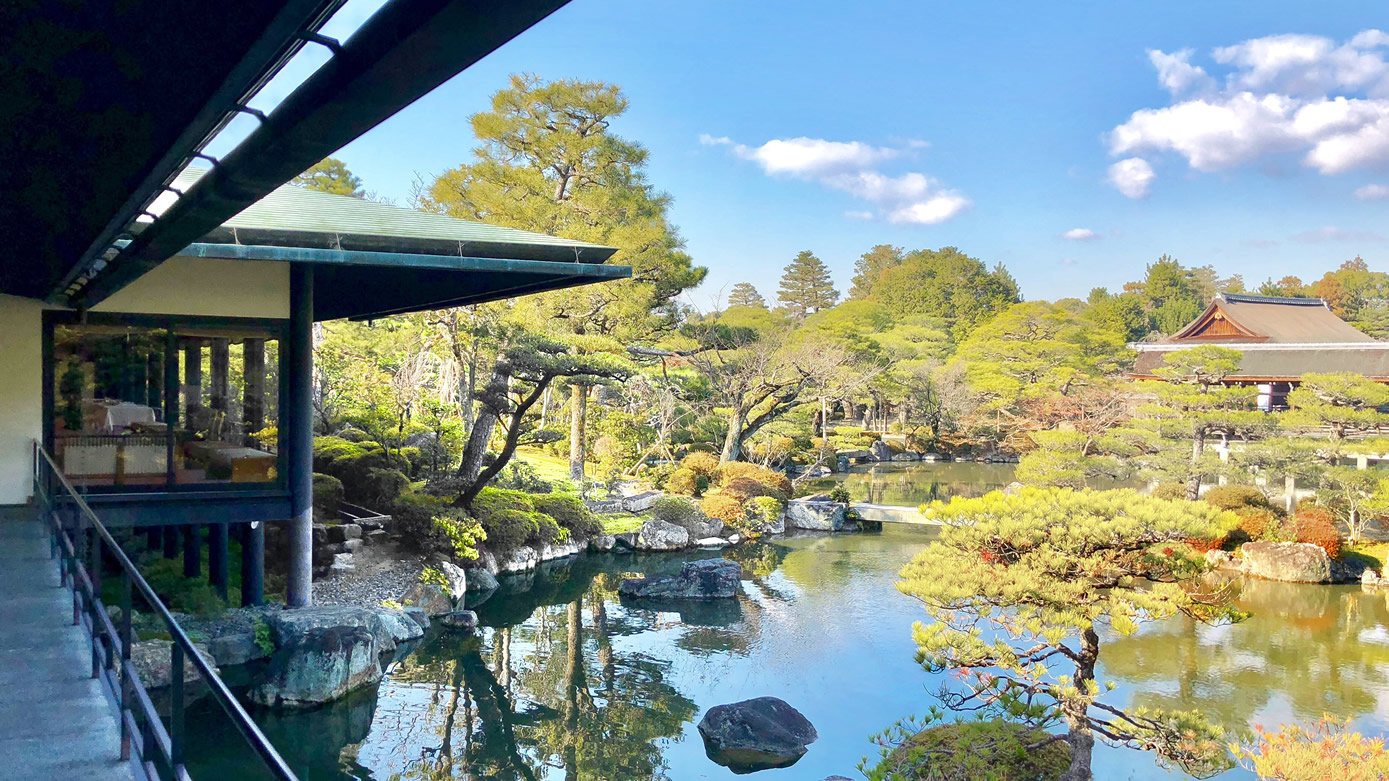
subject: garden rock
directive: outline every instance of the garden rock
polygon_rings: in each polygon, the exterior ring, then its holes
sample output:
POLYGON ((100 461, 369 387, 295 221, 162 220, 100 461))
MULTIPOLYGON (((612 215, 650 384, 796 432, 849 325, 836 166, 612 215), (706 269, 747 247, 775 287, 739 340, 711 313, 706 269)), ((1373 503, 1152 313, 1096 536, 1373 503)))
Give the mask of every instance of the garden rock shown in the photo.
POLYGON ((482 568, 474 568, 467 571, 466 581, 468 591, 490 591, 495 590, 498 586, 498 582, 495 576, 487 570, 482 568))
POLYGON ((257 643, 253 633, 232 633, 209 639, 207 646, 208 652, 219 668, 236 666, 271 655, 257 643))
POLYGON ((515 573, 531 571, 539 562, 539 555, 535 549, 527 546, 522 546, 513 551, 509 555, 498 557, 497 562, 497 573, 515 573))
POLYGON ((797 710, 782 700, 772 697, 760 697, 755 699, 712 707, 697 724, 709 758, 737 773, 748 773, 771 768, 782 768, 792 766, 806 753, 808 745, 819 738, 813 725, 797 710))
MULTIPOLYGON (((131 654, 131 661, 136 670, 140 680, 148 691, 165 689, 172 685, 172 641, 152 640, 133 643, 130 648, 131 654)), ((190 659, 185 654, 183 675, 186 692, 192 685, 202 682, 201 675, 190 659)), ((204 645, 195 642, 194 647, 209 665, 217 665, 215 660, 204 645)))
POLYGON ((1252 542, 1240 546, 1243 557, 1243 570, 1245 574, 1277 581, 1308 583, 1321 583, 1330 582, 1332 573, 1331 561, 1324 549, 1309 543, 1271 542, 1252 542))
POLYGON ((450 599, 456 603, 463 599, 467 591, 467 575, 464 570, 451 562, 443 561, 438 567, 445 577, 447 581, 446 591, 450 599))
POLYGON ((616 542, 615 535, 605 534, 596 536, 589 541, 592 549, 597 552, 611 552, 616 542))
POLYGON ((716 536, 714 537, 707 537, 696 540, 695 545, 701 548, 720 548, 728 546, 732 544, 729 540, 716 536))
POLYGON ((414 583, 400 598, 400 603, 408 607, 417 607, 424 611, 425 615, 430 618, 445 614, 453 610, 454 602, 450 598, 445 588, 437 584, 414 583))
POLYGON ((688 545, 690 538, 689 532, 681 527, 661 520, 652 520, 643 524, 636 541, 636 547, 641 550, 667 551, 680 549, 688 545))
POLYGON ((894 462, 915 462, 920 460, 917 454, 911 452, 895 453, 890 460, 894 462))
POLYGON ((332 543, 343 543, 350 539, 359 539, 362 535, 362 531, 360 526, 355 524, 341 524, 326 527, 327 542, 332 543))
POLYGON ((366 533, 363 538, 366 544, 374 546, 384 545, 389 542, 389 533, 383 529, 378 529, 366 533))
POLYGON ((407 606, 403 608, 406 615, 416 622, 420 626, 422 630, 427 630, 430 623, 429 617, 423 608, 416 606, 407 606))
POLYGON ((870 448, 870 456, 872 460, 880 462, 891 461, 893 456, 891 449, 881 439, 873 442, 870 448))
POLYGON ((686 528, 689 533, 691 539, 714 537, 720 536, 725 528, 725 524, 722 520, 705 516, 697 520, 692 520, 686 528))
POLYGON ((272 658, 270 670, 260 684, 250 690, 250 698, 261 705, 289 707, 308 707, 336 700, 356 689, 378 683, 382 676, 376 640, 369 628, 359 625, 340 625, 336 626, 314 626, 291 636, 272 658))
POLYGON ((477 628, 477 616, 472 610, 458 610, 447 613, 441 616, 440 620, 443 625, 452 629, 470 632, 477 628))
POLYGON ((635 599, 733 599, 741 592, 741 565, 733 561, 722 558, 685 562, 679 575, 622 580, 618 595, 635 599))
POLYGON ((831 500, 826 494, 788 501, 785 517, 785 527, 793 529, 832 531, 837 531, 843 526, 847 513, 846 505, 831 500))
POLYGON ((625 497, 621 500, 622 509, 627 512, 632 513, 638 513, 648 511, 658 499, 665 495, 658 491, 648 491, 625 497))

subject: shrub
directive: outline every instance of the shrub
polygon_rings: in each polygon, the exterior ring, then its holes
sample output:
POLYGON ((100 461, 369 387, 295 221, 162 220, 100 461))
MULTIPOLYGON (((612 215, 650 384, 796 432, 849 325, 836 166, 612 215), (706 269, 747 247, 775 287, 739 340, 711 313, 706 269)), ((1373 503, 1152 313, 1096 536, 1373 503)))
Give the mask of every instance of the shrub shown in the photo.
MULTIPOLYGON (((665 488, 669 493, 691 496, 701 493, 698 483, 701 476, 692 470, 683 467, 674 471, 666 482, 665 488)), ((706 482, 707 487, 707 478, 703 478, 706 482)))
POLYGON ((390 508, 394 530, 399 534, 406 545, 416 550, 428 552, 441 549, 443 541, 434 522, 435 518, 450 510, 450 503, 443 498, 419 493, 406 493, 399 497, 390 508))
POLYGON ((393 504, 409 486, 410 481, 407 475, 395 469, 371 468, 368 473, 366 481, 358 491, 365 501, 375 507, 385 507, 393 504))
POLYGON ((1168 500, 1176 500, 1185 499, 1186 493, 1185 486, 1180 483, 1162 483, 1155 487, 1151 494, 1153 498, 1168 500))
POLYGON ((725 486, 735 479, 744 478, 750 479, 778 492, 784 497, 789 497, 793 491, 791 481, 784 474, 762 466, 745 462, 729 462, 718 467, 717 480, 718 485, 725 486))
POLYGON ((710 453, 700 452, 692 452, 680 461, 680 468, 687 470, 710 479, 714 479, 720 467, 719 458, 710 453))
POLYGON ((564 542, 570 539, 569 531, 561 527, 553 517, 540 513, 533 513, 534 531, 531 541, 549 544, 564 542))
POLYGON ((1341 536, 1337 527, 1334 513, 1322 507, 1311 506, 1302 508, 1290 519, 1291 533, 1297 542, 1314 544, 1320 547, 1333 559, 1339 558, 1342 551, 1341 536))
POLYGON ((744 504, 742 521, 732 525, 739 531, 751 537, 758 537, 769 532, 778 521, 783 511, 783 504, 775 498, 767 496, 762 496, 751 499, 744 504))
POLYGON ((692 500, 683 497, 667 496, 656 500, 650 511, 653 518, 691 530, 695 525, 704 523, 705 519, 704 515, 692 500))
POLYGON ((1247 507, 1258 508, 1269 508, 1268 498, 1258 489, 1252 486, 1238 485, 1222 485, 1211 487, 1201 498, 1207 503, 1226 510, 1236 510, 1247 507))
POLYGON ((930 779, 934 781, 1050 781, 1060 776, 1070 765, 1070 747, 1065 741, 1050 743, 1039 750, 1029 750, 1028 746, 1046 740, 1047 733, 1000 720, 944 723, 914 732, 918 724, 907 722, 880 736, 877 742, 884 747, 881 761, 871 769, 860 765, 870 779, 930 779))
POLYGON ((781 501, 786 501, 787 495, 760 482, 751 478, 743 477, 737 477, 724 484, 719 492, 735 496, 744 502, 757 497, 771 497, 781 501))
POLYGON ((1234 511, 1240 519, 1238 528, 1250 541, 1275 540, 1279 538, 1282 530, 1279 520, 1272 511, 1264 508, 1250 507, 1243 507, 1234 511))
POLYGON ((851 496, 846 486, 841 483, 837 483, 828 493, 829 497, 831 501, 843 504, 847 504, 851 502, 851 496))
POLYGON ((455 557, 462 560, 476 560, 479 556, 476 545, 487 539, 486 532, 476 520, 467 516, 461 510, 451 509, 433 517, 433 526, 444 539, 455 557))
POLYGON ((532 494, 545 494, 553 491, 553 483, 543 479, 531 464, 522 459, 513 458, 501 471, 493 481, 494 486, 500 488, 523 491, 532 494))
POLYGON ((335 517, 339 506, 343 498, 344 490, 342 482, 333 476, 319 473, 314 473, 312 479, 314 507, 330 517, 335 517))
POLYGON ((497 553, 509 552, 529 541, 538 540, 549 542, 555 541, 559 536, 560 531, 557 523, 550 516, 536 512, 531 497, 523 492, 488 487, 482 490, 474 500, 473 505, 474 516, 486 534, 488 548, 497 553))
POLYGON ((1349 731, 1348 722, 1326 714, 1320 721, 1283 725, 1276 731, 1258 731, 1252 742, 1233 747, 1234 754, 1241 767, 1252 771, 1262 779, 1339 779, 1353 781, 1384 778, 1389 775, 1389 753, 1382 739, 1349 731))
POLYGON ((603 529, 602 524, 576 496, 563 494, 541 494, 530 498, 537 511, 553 518, 560 527, 568 531, 573 538, 584 540, 601 534, 603 529))
POLYGON ((700 504, 700 508, 706 516, 720 520, 730 526, 738 526, 744 519, 743 502, 736 497, 721 493, 715 493, 704 498, 700 504))

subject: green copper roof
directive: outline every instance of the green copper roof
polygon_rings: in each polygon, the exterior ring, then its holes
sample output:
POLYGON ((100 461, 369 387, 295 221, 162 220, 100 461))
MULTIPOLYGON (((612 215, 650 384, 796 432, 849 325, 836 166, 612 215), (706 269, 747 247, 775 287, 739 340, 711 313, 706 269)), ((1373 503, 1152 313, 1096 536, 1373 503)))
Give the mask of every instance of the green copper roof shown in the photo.
MULTIPOLYGON (((602 263, 615 252, 614 248, 412 210, 285 184, 229 220, 201 240, 207 242, 443 255, 589 263, 602 263)), ((174 186, 182 190, 192 186, 207 170, 190 167, 177 177, 174 186)))

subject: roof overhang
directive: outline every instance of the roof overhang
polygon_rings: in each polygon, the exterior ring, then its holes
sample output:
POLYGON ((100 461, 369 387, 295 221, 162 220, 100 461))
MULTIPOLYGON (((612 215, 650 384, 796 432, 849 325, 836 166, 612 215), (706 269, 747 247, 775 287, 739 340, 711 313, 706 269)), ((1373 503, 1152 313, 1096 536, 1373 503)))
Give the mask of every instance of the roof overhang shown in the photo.
POLYGON ((315 321, 345 318, 357 320, 484 303, 505 298, 632 277, 631 267, 587 263, 312 248, 230 244, 194 243, 181 252, 182 256, 248 261, 275 261, 313 265, 315 321))

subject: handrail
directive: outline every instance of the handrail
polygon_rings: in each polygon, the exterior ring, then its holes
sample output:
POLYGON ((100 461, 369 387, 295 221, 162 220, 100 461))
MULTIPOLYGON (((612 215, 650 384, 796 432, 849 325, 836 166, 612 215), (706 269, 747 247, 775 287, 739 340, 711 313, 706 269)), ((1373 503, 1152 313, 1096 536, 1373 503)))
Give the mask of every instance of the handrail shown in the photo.
POLYGON ((282 781, 299 781, 294 773, 220 678, 214 666, 202 658, 182 628, 114 538, 62 472, 40 442, 34 442, 33 478, 36 496, 43 501, 42 513, 52 532, 51 554, 61 553, 60 572, 64 586, 72 579, 74 625, 84 616, 92 638, 92 675, 113 688, 119 679, 119 691, 111 691, 120 704, 121 760, 131 760, 132 748, 147 777, 156 778, 159 764, 175 779, 188 779, 183 760, 184 728, 184 658, 198 671, 214 698, 273 777, 282 781), (167 730, 130 661, 131 636, 132 588, 138 592, 161 620, 171 637, 171 724, 167 730), (101 598, 101 567, 105 560, 114 560, 121 572, 122 613, 119 627, 114 629, 101 598), (64 501, 77 511, 67 524, 63 522, 64 508, 52 489, 54 481, 68 497, 64 501), (142 739, 137 747, 132 745, 133 732, 139 731, 142 739), (144 730, 134 716, 137 709, 144 720, 144 730))

